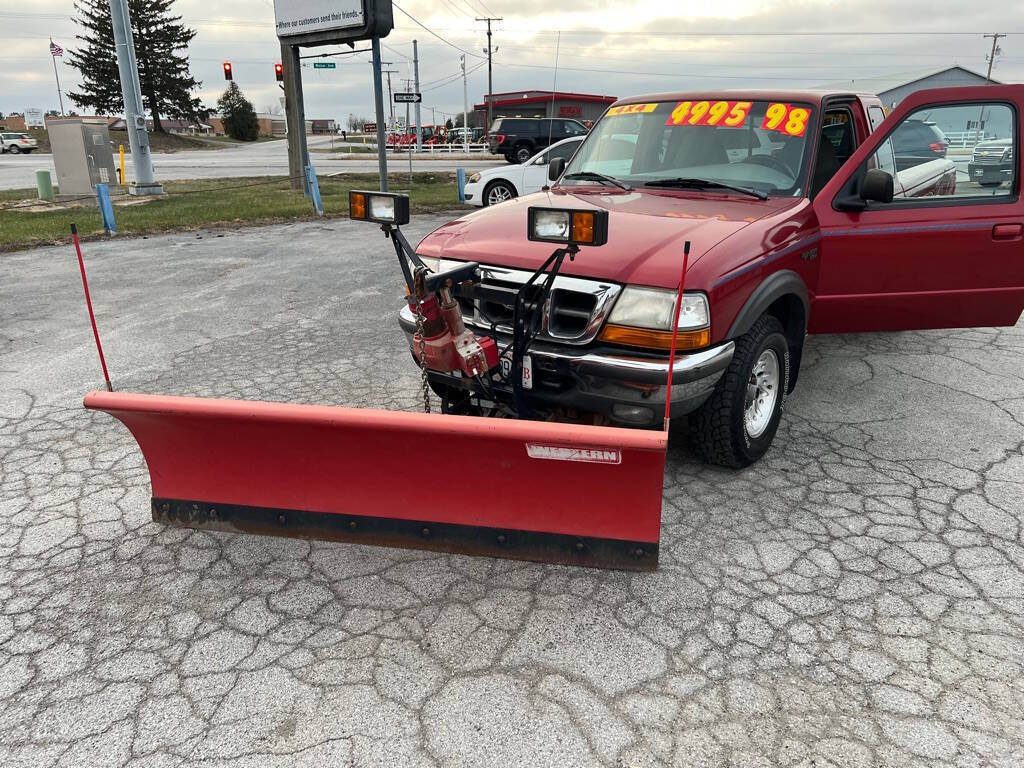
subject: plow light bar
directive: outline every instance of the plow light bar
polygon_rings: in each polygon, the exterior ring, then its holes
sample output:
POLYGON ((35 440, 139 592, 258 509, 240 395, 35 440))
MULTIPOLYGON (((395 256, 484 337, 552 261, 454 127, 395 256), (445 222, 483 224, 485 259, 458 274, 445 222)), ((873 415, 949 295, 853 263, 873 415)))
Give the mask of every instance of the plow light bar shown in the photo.
POLYGON ((379 192, 351 190, 349 194, 349 214, 351 219, 400 226, 408 223, 410 219, 409 199, 408 195, 379 192))
POLYGON ((588 210, 529 207, 528 212, 528 240, 574 245, 600 246, 607 242, 608 228, 608 211, 596 209, 588 210))

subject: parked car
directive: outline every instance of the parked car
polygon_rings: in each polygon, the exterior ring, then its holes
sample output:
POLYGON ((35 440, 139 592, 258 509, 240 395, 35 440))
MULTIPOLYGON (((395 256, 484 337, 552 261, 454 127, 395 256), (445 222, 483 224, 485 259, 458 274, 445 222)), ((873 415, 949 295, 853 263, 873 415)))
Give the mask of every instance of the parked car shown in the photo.
POLYGON ((1007 138, 982 142, 976 145, 973 152, 971 161, 968 166, 968 176, 970 180, 984 186, 998 186, 1012 178, 1014 161, 1013 148, 1013 141, 1007 138))
MULTIPOLYGON (((1014 156, 1008 189, 982 194, 975 185, 957 185, 955 164, 938 152, 907 169, 897 170, 895 138, 921 126, 937 138, 928 121, 971 105, 1003 110, 1017 138, 1024 109, 1024 85, 989 85, 916 91, 886 116, 878 97, 814 91, 661 94, 620 100, 607 111, 568 162, 554 159, 549 170, 550 189, 467 214, 436 229, 415 247, 430 268, 445 271, 475 261, 488 299, 460 304, 467 327, 493 338, 498 350, 509 349, 517 293, 552 256, 552 240, 565 243, 576 238, 575 212, 590 213, 579 237, 601 235, 562 263, 547 302, 537 306, 539 329, 522 366, 521 401, 541 418, 585 418, 619 426, 661 427, 671 370, 670 417, 686 419, 695 450, 709 462, 736 467, 756 462, 772 444, 787 397, 796 385, 807 334, 874 333, 917 329, 1016 325, 1024 307, 1024 260, 1021 256, 1021 158, 1014 156), (678 316, 674 311, 684 262, 683 299, 678 316)), ((476 382, 429 374, 431 385, 450 402, 465 401, 476 382)), ((406 303, 399 312, 399 323, 412 344, 417 319, 406 303)), ((493 383, 507 387, 515 366, 503 358, 493 383)), ((798 429, 787 440, 802 440, 798 429)))
POLYGON ((928 161, 946 157, 949 142, 935 123, 924 120, 906 120, 893 135, 893 148, 895 153, 897 170, 903 170, 928 161))
POLYGON ((12 132, 2 132, 0 135, 0 153, 9 153, 13 154, 24 153, 29 153, 38 148, 38 142, 28 134, 12 132))
POLYGON ((573 137, 556 143, 538 153, 523 164, 487 169, 470 175, 464 188, 465 201, 470 205, 481 206, 489 206, 527 194, 539 191, 548 181, 549 162, 556 158, 569 159, 583 141, 583 137, 573 137))
POLYGON ((569 137, 587 135, 587 128, 577 120, 545 118, 499 118, 494 121, 490 131, 489 146, 491 154, 502 154, 509 163, 524 163, 536 154, 538 150, 569 137))

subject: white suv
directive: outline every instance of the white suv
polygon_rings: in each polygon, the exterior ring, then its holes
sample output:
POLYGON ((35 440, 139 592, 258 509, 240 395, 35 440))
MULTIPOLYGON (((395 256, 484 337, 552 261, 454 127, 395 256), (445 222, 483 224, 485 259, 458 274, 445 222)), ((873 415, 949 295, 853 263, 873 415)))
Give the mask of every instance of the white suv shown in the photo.
POLYGON ((28 134, 11 132, 2 132, 0 135, 0 153, 9 153, 14 154, 23 153, 29 153, 38 148, 38 142, 28 134))

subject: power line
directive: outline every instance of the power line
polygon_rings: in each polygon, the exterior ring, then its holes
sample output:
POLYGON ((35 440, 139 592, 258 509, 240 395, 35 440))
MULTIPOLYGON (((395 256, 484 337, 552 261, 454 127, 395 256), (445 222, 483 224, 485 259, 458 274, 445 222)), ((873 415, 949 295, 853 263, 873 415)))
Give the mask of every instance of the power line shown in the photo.
POLYGON ((400 12, 426 31, 449 46, 462 53, 480 59, 484 58, 469 52, 454 44, 438 34, 433 30, 423 24, 417 19, 400 7, 397 3, 393 3, 393 7, 400 11, 400 12))

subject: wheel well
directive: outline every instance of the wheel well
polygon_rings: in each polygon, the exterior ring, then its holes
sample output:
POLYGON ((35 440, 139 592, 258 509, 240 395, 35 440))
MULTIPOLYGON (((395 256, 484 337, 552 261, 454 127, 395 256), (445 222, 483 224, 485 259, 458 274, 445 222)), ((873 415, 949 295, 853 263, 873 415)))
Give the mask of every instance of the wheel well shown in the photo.
POLYGON ((766 313, 775 317, 781 322, 784 328, 790 350, 791 361, 790 382, 789 391, 794 390, 799 371, 803 346, 806 333, 807 321, 806 311, 803 301, 794 294, 785 294, 777 299, 767 308, 766 313))

